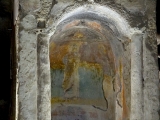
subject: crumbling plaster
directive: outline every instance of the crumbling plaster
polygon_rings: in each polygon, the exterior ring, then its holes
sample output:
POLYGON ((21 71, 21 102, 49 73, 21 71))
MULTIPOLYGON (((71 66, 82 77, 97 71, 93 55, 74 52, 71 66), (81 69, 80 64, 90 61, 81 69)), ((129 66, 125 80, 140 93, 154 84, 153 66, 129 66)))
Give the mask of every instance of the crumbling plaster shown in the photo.
MULTIPOLYGON (((50 90, 49 75, 49 53, 48 49, 50 36, 53 35, 59 22, 71 15, 73 10, 77 8, 77 12, 82 9, 91 10, 92 8, 94 12, 99 12, 99 10, 103 10, 99 14, 104 16, 113 22, 120 33, 127 37, 131 39, 131 52, 135 49, 139 51, 134 53, 131 56, 131 68, 133 68, 131 75, 131 120, 158 120, 159 118, 158 112, 159 108, 159 101, 158 78, 157 51, 156 37, 155 18, 155 2, 157 1, 143 0, 138 1, 136 0, 132 1, 126 0, 121 1, 117 0, 113 1, 114 0, 76 0, 35 0, 19 0, 19 10, 15 15, 15 22, 17 30, 18 38, 18 54, 19 58, 18 63, 18 78, 19 89, 17 89, 18 107, 18 120, 33 120, 40 119, 51 120, 51 116, 49 115, 50 107, 50 100, 48 100, 50 96, 50 90), (38 76, 46 76, 47 83, 41 78, 38 76), (132 93, 139 95, 136 98, 132 93), (42 111, 36 110, 39 106, 42 111), (45 26, 41 26, 41 22, 45 24, 45 26), (132 48, 138 44, 138 48, 132 48), (140 36, 140 40, 135 38, 140 36), (37 97, 40 93, 42 97, 37 97), (37 81, 40 81, 40 84, 37 84, 37 81), (36 25, 40 22, 40 26, 36 25), (40 101, 38 105, 37 100, 40 101), (133 80, 137 81, 136 84, 133 80), (43 41, 41 45, 40 41, 43 41), (132 56, 134 58, 132 61, 132 56), (136 39, 134 42, 134 38, 136 39)), ((76 12, 72 13, 75 14, 76 12)))

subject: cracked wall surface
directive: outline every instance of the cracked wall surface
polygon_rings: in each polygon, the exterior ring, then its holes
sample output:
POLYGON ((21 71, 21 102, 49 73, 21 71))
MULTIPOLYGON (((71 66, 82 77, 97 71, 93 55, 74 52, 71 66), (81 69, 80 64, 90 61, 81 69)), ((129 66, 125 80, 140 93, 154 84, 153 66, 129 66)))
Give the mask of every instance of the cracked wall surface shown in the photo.
POLYGON ((17 91, 18 109, 17 116, 19 120, 40 120, 63 119, 66 113, 70 119, 79 119, 72 114, 82 115, 80 119, 86 120, 91 119, 124 120, 159 120, 158 112, 159 108, 158 72, 156 35, 155 20, 155 5, 156 1, 144 0, 70 0, 19 0, 19 7, 16 24, 18 47, 18 81, 19 87, 17 91), (97 85, 91 81, 100 79, 97 85), (102 102, 96 102, 97 95, 102 102), (97 92, 94 96, 94 87, 97 88, 97 92), (98 110, 95 108, 101 108, 107 111, 98 110))

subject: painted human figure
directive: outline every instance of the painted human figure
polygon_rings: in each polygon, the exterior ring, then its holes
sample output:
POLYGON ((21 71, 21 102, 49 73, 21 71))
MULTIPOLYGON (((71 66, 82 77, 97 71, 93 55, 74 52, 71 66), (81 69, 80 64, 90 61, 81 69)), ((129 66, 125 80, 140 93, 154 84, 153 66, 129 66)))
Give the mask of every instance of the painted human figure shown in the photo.
POLYGON ((71 42, 69 46, 69 50, 68 54, 66 54, 63 60, 65 66, 64 71, 64 77, 63 81, 62 86, 63 89, 65 94, 65 98, 78 98, 79 96, 79 75, 78 71, 80 60, 80 55, 79 53, 80 43, 76 41, 75 42, 71 42))

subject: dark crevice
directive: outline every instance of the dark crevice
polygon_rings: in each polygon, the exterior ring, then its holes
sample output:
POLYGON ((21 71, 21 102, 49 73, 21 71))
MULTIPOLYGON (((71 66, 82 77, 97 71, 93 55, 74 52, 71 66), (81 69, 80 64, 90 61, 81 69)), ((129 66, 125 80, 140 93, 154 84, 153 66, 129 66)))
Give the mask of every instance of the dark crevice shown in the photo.
POLYGON ((115 92, 116 91, 115 86, 115 79, 114 77, 112 82, 113 86, 113 91, 115 92))
POLYGON ((156 22, 157 30, 157 34, 160 34, 160 0, 157 0, 156 13, 156 22), (158 21, 159 21, 159 22, 158 23, 158 21))
POLYGON ((108 101, 106 97, 105 98, 105 94, 103 84, 102 85, 103 96, 106 102, 106 109, 103 109, 99 107, 92 105, 94 108, 104 111, 107 111, 108 109, 108 101))
MULTIPOLYGON (((157 35, 159 35, 160 37, 160 0, 157 0, 156 11, 156 21, 157 31, 157 35)), ((160 44, 156 47, 158 48, 157 53, 158 51, 158 67, 160 72, 160 44)), ((159 39, 160 39, 160 38, 159 37, 159 39)))
POLYGON ((107 109, 103 109, 94 105, 91 105, 95 108, 103 111, 107 111, 107 109))
POLYGON ((120 100, 117 100, 117 104, 122 108, 122 106, 119 101, 120 100))

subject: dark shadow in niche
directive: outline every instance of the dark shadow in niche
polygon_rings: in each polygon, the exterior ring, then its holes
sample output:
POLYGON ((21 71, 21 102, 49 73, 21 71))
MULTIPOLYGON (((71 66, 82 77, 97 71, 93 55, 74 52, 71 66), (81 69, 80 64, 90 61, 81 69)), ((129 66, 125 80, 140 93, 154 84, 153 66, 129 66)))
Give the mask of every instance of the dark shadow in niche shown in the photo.
POLYGON ((156 11, 156 23, 157 29, 157 33, 160 34, 160 1, 158 0, 157 0, 156 11))
MULTIPOLYGON (((157 33, 160 37, 160 6, 159 8, 160 4, 160 1, 158 0, 157 0, 156 11, 156 23, 157 29, 157 33)), ((156 47, 158 48, 157 53, 158 51, 158 66, 160 71, 160 44, 156 47)), ((158 38, 157 37, 157 39, 158 39, 158 38)))

